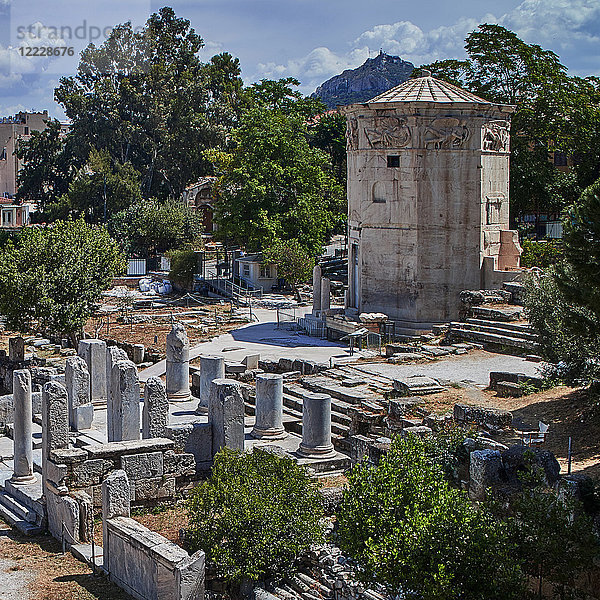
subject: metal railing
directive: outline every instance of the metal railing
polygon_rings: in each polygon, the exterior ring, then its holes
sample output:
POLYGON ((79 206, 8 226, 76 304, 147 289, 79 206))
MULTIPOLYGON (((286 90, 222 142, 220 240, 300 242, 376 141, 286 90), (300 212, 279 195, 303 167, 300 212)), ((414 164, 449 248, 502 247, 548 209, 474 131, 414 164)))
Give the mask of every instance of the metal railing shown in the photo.
POLYGON ((221 293, 230 298, 238 305, 247 306, 254 300, 262 297, 262 288, 256 289, 247 289, 236 284, 229 279, 212 270, 208 270, 206 276, 206 281, 219 293, 221 293))

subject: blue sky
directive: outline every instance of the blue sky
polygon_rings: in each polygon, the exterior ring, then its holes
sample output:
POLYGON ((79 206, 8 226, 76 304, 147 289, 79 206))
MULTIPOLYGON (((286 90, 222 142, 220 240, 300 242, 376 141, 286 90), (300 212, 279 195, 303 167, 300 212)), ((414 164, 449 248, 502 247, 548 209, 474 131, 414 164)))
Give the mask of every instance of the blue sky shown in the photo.
MULTIPOLYGON (((227 51, 240 58, 244 80, 248 83, 264 78, 295 77, 302 82, 301 91, 309 94, 322 82, 345 69, 358 66, 382 49, 419 65, 436 59, 464 57, 464 36, 482 22, 496 22, 514 31, 525 40, 556 52, 573 75, 600 75, 600 0, 465 0, 453 3, 446 0, 198 0, 175 0, 169 3, 178 15, 188 19, 207 44, 202 55, 205 60, 217 52, 227 51)), ((53 90, 61 76, 74 74, 77 64, 78 54, 89 41, 101 42, 106 28, 127 20, 140 27, 151 13, 165 4, 148 0, 53 0, 0 0, 0 116, 7 116, 23 109, 48 110, 52 116, 62 117, 62 110, 53 100, 53 90), (35 45, 74 47, 74 57, 25 57, 20 49, 35 45)))

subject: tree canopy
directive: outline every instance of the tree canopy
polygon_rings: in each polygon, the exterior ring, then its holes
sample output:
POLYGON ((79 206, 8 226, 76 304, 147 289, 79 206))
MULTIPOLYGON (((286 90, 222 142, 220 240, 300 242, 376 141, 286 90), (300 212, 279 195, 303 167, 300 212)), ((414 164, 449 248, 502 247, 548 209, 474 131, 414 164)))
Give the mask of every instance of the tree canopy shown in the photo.
POLYGON ((499 25, 483 24, 467 36, 465 43, 468 58, 464 60, 442 60, 420 67, 430 70, 434 76, 458 85, 490 101, 517 105, 512 121, 511 150, 511 209, 514 215, 523 210, 556 211, 573 201, 581 191, 600 176, 600 83, 597 77, 570 77, 556 54, 537 45, 527 44, 514 33, 499 25), (549 160, 549 152, 561 152, 574 160, 575 181, 555 168, 549 160))
POLYGON ((6 316, 8 328, 24 332, 37 331, 76 337, 83 328, 102 292, 109 287, 113 277, 125 268, 123 257, 116 243, 109 235, 105 228, 88 226, 83 220, 71 221, 58 221, 48 228, 34 227, 24 229, 16 239, 10 239, 0 253, 0 313, 6 316))

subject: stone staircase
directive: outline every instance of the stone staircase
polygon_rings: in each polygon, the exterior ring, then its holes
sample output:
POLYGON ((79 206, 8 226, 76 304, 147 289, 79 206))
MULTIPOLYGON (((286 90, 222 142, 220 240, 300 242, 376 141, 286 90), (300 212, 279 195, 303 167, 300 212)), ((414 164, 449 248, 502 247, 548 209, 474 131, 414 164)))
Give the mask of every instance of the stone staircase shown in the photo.
MULTIPOLYGON (((367 418, 381 413, 386 405, 383 394, 391 390, 392 382, 386 378, 369 375, 368 379, 357 369, 345 365, 330 369, 319 375, 301 377, 292 381, 284 381, 283 389, 284 417, 284 425, 287 431, 302 436, 302 395, 307 392, 325 393, 331 396, 332 441, 336 450, 346 452, 350 450, 348 439, 353 418, 357 413, 367 418)), ((255 415, 255 396, 251 395, 246 399, 245 410, 246 414, 255 415)))
POLYGON ((21 533, 28 536, 38 535, 44 532, 46 528, 45 508, 42 502, 41 483, 24 486, 14 486, 7 480, 0 487, 0 516, 11 526, 15 528, 21 533))
POLYGON ((450 344, 459 341, 466 341, 506 348, 511 350, 526 351, 532 352, 536 351, 538 343, 538 337, 528 324, 515 323, 474 318, 468 318, 463 322, 451 322, 446 335, 446 339, 450 344))

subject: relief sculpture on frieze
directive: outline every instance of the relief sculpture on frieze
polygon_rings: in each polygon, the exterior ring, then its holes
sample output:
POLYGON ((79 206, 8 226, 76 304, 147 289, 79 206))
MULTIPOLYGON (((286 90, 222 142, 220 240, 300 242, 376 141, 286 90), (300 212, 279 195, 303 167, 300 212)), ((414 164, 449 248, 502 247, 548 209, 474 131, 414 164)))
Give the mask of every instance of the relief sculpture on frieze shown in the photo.
POLYGON ((427 147, 432 147, 437 150, 444 149, 459 148, 465 144, 470 137, 470 133, 464 122, 458 118, 450 117, 444 117, 433 120, 430 125, 425 128, 424 135, 424 145, 427 147))
POLYGON ((347 123, 346 139, 347 145, 347 150, 357 150, 359 146, 359 135, 358 122, 356 118, 350 118, 347 123))
POLYGON ((400 148, 406 146, 410 141, 411 137, 410 130, 406 125, 406 121, 397 117, 382 116, 378 117, 374 117, 373 127, 365 127, 364 131, 371 148, 400 148))
POLYGON ((482 149, 486 151, 509 152, 509 124, 507 121, 499 120, 497 121, 491 121, 484 125, 482 132, 483 136, 482 149))

